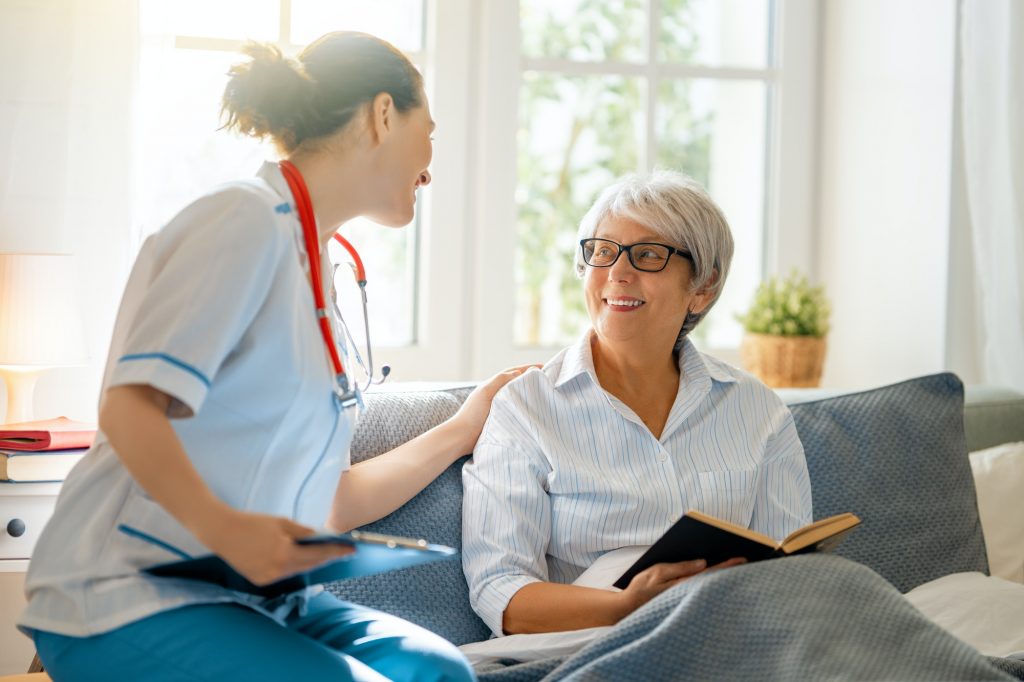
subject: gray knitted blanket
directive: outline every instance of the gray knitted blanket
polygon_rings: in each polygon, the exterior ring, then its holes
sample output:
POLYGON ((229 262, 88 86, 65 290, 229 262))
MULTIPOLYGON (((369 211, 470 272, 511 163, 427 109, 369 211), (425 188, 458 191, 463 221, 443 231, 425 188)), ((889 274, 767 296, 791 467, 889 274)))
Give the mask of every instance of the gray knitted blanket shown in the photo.
POLYGON ((673 680, 1014 680, 979 653, 926 619, 888 582, 862 565, 836 556, 816 555, 761 562, 698 576, 663 594, 618 624, 613 630, 570 657, 508 666, 493 664, 479 670, 482 682, 673 680))

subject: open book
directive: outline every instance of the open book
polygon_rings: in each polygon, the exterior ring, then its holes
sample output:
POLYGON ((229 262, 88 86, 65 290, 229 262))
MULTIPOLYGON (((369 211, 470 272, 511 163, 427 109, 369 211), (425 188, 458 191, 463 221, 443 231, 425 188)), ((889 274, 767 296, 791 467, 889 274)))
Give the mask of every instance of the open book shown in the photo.
POLYGON ((233 590, 269 597, 290 593, 309 586, 369 575, 447 559, 457 556, 458 552, 453 548, 415 539, 357 531, 339 534, 329 533, 297 539, 296 544, 338 544, 355 547, 356 551, 309 570, 266 585, 257 585, 249 581, 218 556, 213 554, 147 567, 144 572, 156 576, 197 580, 215 583, 233 590))
POLYGON ((779 542, 770 537, 747 528, 691 509, 670 528, 613 584, 616 588, 625 589, 636 574, 657 563, 705 559, 709 567, 735 557, 745 557, 749 562, 811 552, 830 551, 855 527, 862 522, 852 513, 841 514, 814 522, 795 531, 779 542))

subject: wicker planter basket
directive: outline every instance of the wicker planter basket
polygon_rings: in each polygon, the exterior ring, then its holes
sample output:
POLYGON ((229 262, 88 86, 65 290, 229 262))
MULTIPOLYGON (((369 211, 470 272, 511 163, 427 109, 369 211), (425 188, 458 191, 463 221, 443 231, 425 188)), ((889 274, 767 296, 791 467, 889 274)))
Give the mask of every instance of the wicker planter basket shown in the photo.
POLYGON ((781 336, 747 333, 743 340, 740 351, 743 366, 770 387, 817 387, 820 383, 826 348, 825 337, 799 336, 781 336))

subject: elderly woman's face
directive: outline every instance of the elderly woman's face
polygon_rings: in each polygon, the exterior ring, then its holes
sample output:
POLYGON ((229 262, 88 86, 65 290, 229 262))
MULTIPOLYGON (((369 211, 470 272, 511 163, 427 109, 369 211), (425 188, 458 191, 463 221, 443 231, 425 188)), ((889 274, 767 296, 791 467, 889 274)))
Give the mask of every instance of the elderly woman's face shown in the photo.
MULTIPOLYGON (((689 261, 679 256, 672 255, 666 268, 659 272, 646 272, 635 269, 624 251, 611 267, 587 267, 584 276, 584 291, 589 317, 599 341, 620 342, 636 342, 646 348, 662 346, 670 353, 689 309, 699 313, 708 305, 710 296, 704 292, 690 293, 691 270, 689 261)), ((611 216, 599 223, 595 236, 625 245, 641 242, 667 243, 665 239, 643 225, 626 218, 611 216)))

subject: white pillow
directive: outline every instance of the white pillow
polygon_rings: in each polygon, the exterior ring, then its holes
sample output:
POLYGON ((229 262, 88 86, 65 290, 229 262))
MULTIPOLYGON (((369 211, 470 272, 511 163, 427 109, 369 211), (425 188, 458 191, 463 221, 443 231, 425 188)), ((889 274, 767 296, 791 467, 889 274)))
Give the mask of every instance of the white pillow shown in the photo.
POLYGON ((924 584, 906 593, 906 598, 928 618, 955 636, 973 646, 985 655, 1018 658, 1024 658, 1024 585, 985 575, 978 572, 952 574, 924 584))
POLYGON ((979 512, 986 545, 991 575, 1024 584, 1024 442, 1010 443, 971 453, 969 457, 977 492, 979 512))

